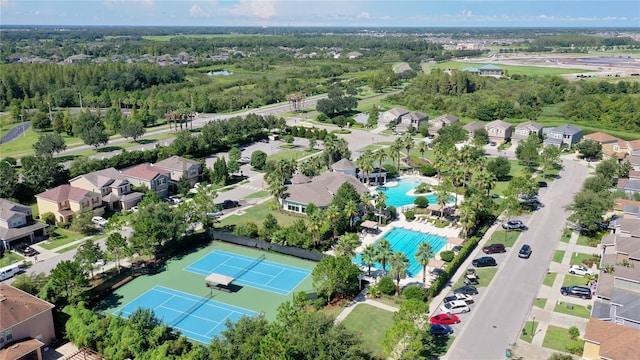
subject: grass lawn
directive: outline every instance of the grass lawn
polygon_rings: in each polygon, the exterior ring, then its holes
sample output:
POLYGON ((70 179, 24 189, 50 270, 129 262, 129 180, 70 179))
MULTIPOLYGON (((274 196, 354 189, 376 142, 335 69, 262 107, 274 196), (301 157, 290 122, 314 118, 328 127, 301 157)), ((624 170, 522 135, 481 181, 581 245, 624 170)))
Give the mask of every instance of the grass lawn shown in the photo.
POLYGON ((564 352, 566 351, 566 345, 574 345, 583 348, 584 346, 584 340, 578 339, 574 340, 569 336, 568 329, 560 327, 549 325, 544 338, 542 346, 548 348, 564 352))
POLYGON ((300 148, 298 149, 285 149, 275 154, 267 156, 267 161, 277 161, 281 159, 292 159, 297 160, 301 158, 321 151, 317 149, 312 152, 305 151, 305 149, 300 148))
POLYGON ((61 249, 57 251, 56 252, 56 253, 61 254, 65 253, 74 249, 75 249, 81 245, 79 244, 75 244, 61 249))
POLYGON ((557 273, 553 272, 548 272, 545 276, 544 280, 543 281, 543 285, 551 287, 556 279, 557 273))
MULTIPOLYGON (((379 143, 369 145, 357 150, 363 152, 367 150, 375 151, 381 148, 387 147, 392 143, 388 142, 377 142, 379 143)), ((383 165, 385 162, 387 161, 383 161, 383 165)))
POLYGON ((395 297, 397 296, 390 296, 382 294, 380 297, 373 299, 374 300, 385 304, 391 306, 398 308, 400 308, 401 304, 405 302, 407 300, 403 297, 401 296, 395 297))
POLYGON ((348 301, 344 301, 337 305, 326 306, 319 311, 334 319, 343 311, 345 307, 349 302, 348 301))
MULTIPOLYGON (((480 287, 487 287, 495 275, 497 271, 497 267, 490 267, 488 268, 482 268, 476 269, 479 279, 479 284, 473 286, 480 287)), ((452 288, 457 288, 464 285, 464 277, 460 277, 456 283, 452 288)))
POLYGON ((504 196, 504 192, 507 188, 510 180, 514 177, 520 176, 526 173, 526 168, 520 164, 518 160, 509 160, 511 167, 509 174, 506 178, 501 181, 497 181, 494 188, 492 189, 492 193, 496 193, 504 196))
POLYGON ((496 230, 489 241, 487 241, 486 245, 494 244, 495 243, 499 243, 505 245, 505 247, 513 247, 516 240, 517 240, 521 233, 520 231, 514 231, 496 230))
POLYGON ((585 286, 588 282, 588 278, 584 276, 579 276, 567 274, 564 278, 562 286, 575 286, 573 285, 585 286))
POLYGON ((279 211, 272 211, 273 203, 273 199, 272 201, 268 201, 249 208, 241 215, 237 215, 235 214, 225 218, 220 221, 217 226, 222 227, 228 225, 235 225, 241 222, 245 223, 248 222, 253 222, 260 226, 265 218, 267 214, 272 214, 278 221, 281 226, 290 226, 298 217, 291 216, 279 211))
POLYGON ((25 258, 20 255, 10 251, 4 251, 3 255, 0 259, 0 267, 4 267, 21 261, 25 258))
POLYGON ((561 237, 561 241, 565 243, 567 243, 570 241, 571 235, 573 231, 571 229, 567 228, 563 231, 563 233, 561 237))
POLYGON ((546 305, 547 299, 545 298, 536 298, 533 305, 539 308, 544 309, 544 308, 546 305))
POLYGON ((598 263, 598 259, 597 259, 591 254, 580 253, 574 252, 571 257, 570 265, 581 265, 583 264, 583 260, 588 259, 593 259, 595 265, 596 264, 598 263))
POLYGON ((565 254, 565 250, 556 250, 554 253, 552 260, 553 261, 561 264, 565 254))
POLYGON ((259 191, 248 195, 243 198, 248 199, 264 198, 270 196, 270 193, 267 191, 259 191))
POLYGON ((554 312, 562 313, 565 314, 584 318, 589 319, 592 312, 584 306, 575 304, 567 303, 561 301, 555 304, 554 312), (567 308, 569 304, 571 308, 567 308))
MULTIPOLYGON (((542 76, 547 75, 555 75, 575 73, 586 73, 591 71, 580 69, 568 69, 548 67, 528 66, 508 65, 498 64, 497 66, 501 67, 505 71, 512 75, 542 76)), ((479 67, 488 64, 480 63, 473 63, 450 61, 435 64, 430 68, 449 69, 457 69, 468 66, 473 67, 479 67)))
POLYGON ((67 244, 80 239, 86 236, 86 235, 79 233, 60 228, 56 228, 47 241, 38 245, 48 250, 52 250, 53 249, 67 244))
POLYGON ((599 239, 596 239, 580 234, 577 240, 577 245, 588 246, 592 246, 588 243, 590 242, 598 244, 600 241, 599 239), (594 242, 594 240, 597 240, 597 242, 594 242))
POLYGON ((384 337, 385 332, 393 326, 393 313, 367 304, 358 304, 355 308, 342 322, 346 328, 360 335, 365 349, 371 350, 374 355, 379 357, 383 357, 383 351, 381 343, 384 337))
POLYGON ((520 339, 525 341, 529 343, 532 343, 533 337, 536 332, 538 324, 538 322, 534 321, 527 321, 524 327, 521 332, 520 339))

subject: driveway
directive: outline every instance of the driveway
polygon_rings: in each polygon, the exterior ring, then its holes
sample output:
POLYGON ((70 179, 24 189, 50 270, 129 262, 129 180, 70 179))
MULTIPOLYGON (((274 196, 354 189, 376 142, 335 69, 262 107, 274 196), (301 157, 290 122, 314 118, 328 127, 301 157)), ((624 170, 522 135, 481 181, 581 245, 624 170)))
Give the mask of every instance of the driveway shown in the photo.
MULTIPOLYGON (((539 196, 545 206, 536 211, 526 223, 529 229, 522 234, 512 249, 508 251, 504 260, 499 263, 500 268, 488 288, 484 289, 476 299, 477 303, 472 309, 465 325, 457 336, 445 359, 500 359, 505 357, 505 350, 518 339, 522 327, 528 316, 549 266, 554 252, 558 246, 568 215, 564 207, 572 201, 572 197, 589 174, 587 167, 579 163, 563 159, 564 168, 560 174, 560 178, 553 182, 544 194, 539 196), (534 252, 528 260, 518 258, 517 251, 523 243, 531 245, 534 252)), ((478 248, 473 257, 478 257, 482 249, 478 248)))

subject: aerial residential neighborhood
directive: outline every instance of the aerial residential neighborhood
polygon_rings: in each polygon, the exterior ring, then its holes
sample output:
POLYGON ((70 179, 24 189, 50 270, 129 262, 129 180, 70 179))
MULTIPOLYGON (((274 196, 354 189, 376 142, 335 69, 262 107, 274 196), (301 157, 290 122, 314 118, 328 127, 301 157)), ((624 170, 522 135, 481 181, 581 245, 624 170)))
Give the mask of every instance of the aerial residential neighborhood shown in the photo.
MULTIPOLYGON (((178 10, 172 2, 134 2, 126 12, 110 3, 86 5, 111 19, 113 26, 76 24, 62 12, 51 10, 70 25, 31 25, 21 14, 34 10, 31 3, 3 4, 0 62, 0 359, 244 359, 267 358, 326 359, 635 359, 640 331, 640 129, 637 112, 640 107, 640 34, 636 26, 615 28, 538 28, 524 21, 521 27, 424 28, 408 18, 390 28, 383 25, 398 15, 388 3, 389 19, 361 10, 348 27, 343 23, 315 27, 239 25, 246 17, 279 22, 285 10, 276 3, 272 8, 233 7, 225 2, 178 10), (168 13, 187 11, 195 24, 159 25, 156 10, 168 13), (214 26, 200 22, 224 14, 240 23, 214 26), (151 26, 116 25, 135 14, 151 26)), ((444 15, 461 4, 442 4, 433 8, 444 15)), ((582 11, 603 12, 595 4, 584 4, 582 11)), ((521 11, 504 2, 505 13, 521 11)))

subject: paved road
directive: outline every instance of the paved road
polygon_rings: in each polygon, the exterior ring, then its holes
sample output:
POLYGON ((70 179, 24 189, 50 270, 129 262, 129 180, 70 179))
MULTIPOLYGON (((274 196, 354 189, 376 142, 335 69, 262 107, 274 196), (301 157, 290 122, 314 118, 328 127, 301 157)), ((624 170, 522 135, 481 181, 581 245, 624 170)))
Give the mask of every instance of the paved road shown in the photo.
POLYGON ((512 249, 508 252, 505 260, 499 264, 500 268, 489 287, 480 291, 477 304, 473 307, 465 326, 452 345, 446 359, 464 359, 493 360, 505 358, 505 351, 518 337, 547 271, 553 254, 559 243, 561 234, 566 225, 565 220, 569 215, 563 208, 572 201, 572 194, 578 191, 580 186, 588 175, 588 168, 582 164, 568 160, 563 160, 564 169, 560 174, 561 178, 553 182, 540 200, 546 205, 538 211, 526 222, 530 230, 523 233, 512 249), (518 258, 517 253, 521 245, 526 243, 532 246, 533 252, 528 260, 518 258))
POLYGON ((14 140, 24 133, 31 126, 30 122, 26 122, 18 125, 13 128, 3 136, 0 140, 0 144, 3 144, 11 141, 14 140))

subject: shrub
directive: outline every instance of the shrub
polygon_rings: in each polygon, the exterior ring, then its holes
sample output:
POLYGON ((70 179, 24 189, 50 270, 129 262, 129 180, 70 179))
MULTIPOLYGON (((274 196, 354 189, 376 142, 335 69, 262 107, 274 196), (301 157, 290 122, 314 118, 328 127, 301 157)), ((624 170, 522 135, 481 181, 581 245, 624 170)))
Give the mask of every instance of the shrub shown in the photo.
POLYGON ((378 286, 374 285, 370 285, 368 289, 368 295, 374 298, 379 298, 381 294, 381 292, 378 286))
POLYGON ((405 216, 407 220, 411 221, 415 219, 415 212, 413 210, 409 210, 405 212, 405 216))
POLYGON ((319 297, 314 301, 314 305, 313 303, 315 309, 318 310, 322 309, 327 303, 326 300, 327 299, 323 297, 319 297))
POLYGON ((402 293, 407 300, 415 299, 418 300, 423 301, 423 302, 427 300, 427 294, 424 288, 420 286, 414 285, 410 285, 405 288, 402 293))
POLYGON ((440 257, 443 261, 447 262, 451 262, 454 259, 455 255, 453 251, 449 250, 445 250, 445 251, 440 252, 440 257))
POLYGON ((353 128, 364 128, 364 125, 360 123, 357 123, 357 122, 353 124, 352 127, 353 128))
POLYGON ((571 338, 575 340, 575 339, 579 337, 580 333, 579 329, 574 325, 570 327, 568 331, 571 338))
POLYGON ((326 114, 322 113, 320 113, 316 118, 317 121, 326 122, 329 118, 326 114))
POLYGON ((253 238, 257 238, 259 233, 259 229, 257 224, 253 222, 246 222, 248 223, 244 223, 236 225, 234 232, 235 235, 249 237, 253 238))
POLYGON ((47 212, 43 214, 42 215, 41 217, 44 222, 49 225, 55 225, 56 221, 55 215, 51 212, 47 212))
POLYGON ((414 192, 418 194, 427 193, 431 190, 431 188, 429 184, 422 182, 417 186, 415 187, 414 192))
POLYGON ((389 206, 385 209, 390 213, 390 218, 393 219, 397 218, 397 209, 393 206, 389 206))
POLYGON ((582 346, 578 344, 566 344, 565 347, 566 351, 572 354, 577 355, 582 355, 583 353, 583 346, 582 346))
POLYGON ((392 278, 388 276, 383 276, 380 280, 377 286, 383 294, 390 295, 390 296, 395 294, 396 290, 396 286, 392 278))
POLYGON ((390 164, 383 164, 383 168, 387 171, 387 179, 396 177, 398 174, 398 170, 394 165, 390 164))
POLYGON ((420 173, 425 176, 432 177, 436 175, 437 173, 437 169, 431 165, 429 164, 425 164, 420 167, 420 173))
POLYGON ((414 204, 419 208, 427 208, 429 204, 429 200, 425 197, 423 196, 419 196, 414 200, 414 204))

